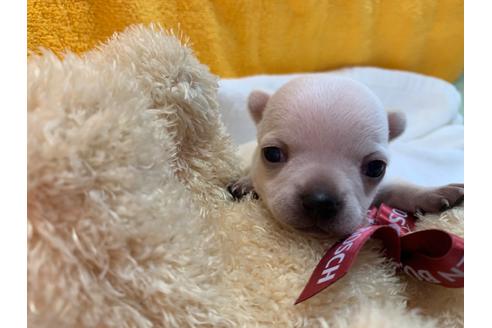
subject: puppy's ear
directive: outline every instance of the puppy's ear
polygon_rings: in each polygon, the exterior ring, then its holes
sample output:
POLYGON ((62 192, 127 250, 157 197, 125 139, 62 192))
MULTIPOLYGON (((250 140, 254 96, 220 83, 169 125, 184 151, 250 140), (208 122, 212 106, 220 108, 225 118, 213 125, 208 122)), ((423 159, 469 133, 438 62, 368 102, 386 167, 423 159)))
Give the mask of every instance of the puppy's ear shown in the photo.
POLYGON ((248 108, 251 116, 256 124, 260 122, 262 118, 263 112, 270 96, 270 95, 262 91, 254 90, 256 91, 251 92, 251 93, 248 98, 248 108))
POLYGON ((404 114, 400 112, 388 112, 389 134, 389 140, 391 140, 399 136, 404 132, 406 125, 406 119, 404 114))

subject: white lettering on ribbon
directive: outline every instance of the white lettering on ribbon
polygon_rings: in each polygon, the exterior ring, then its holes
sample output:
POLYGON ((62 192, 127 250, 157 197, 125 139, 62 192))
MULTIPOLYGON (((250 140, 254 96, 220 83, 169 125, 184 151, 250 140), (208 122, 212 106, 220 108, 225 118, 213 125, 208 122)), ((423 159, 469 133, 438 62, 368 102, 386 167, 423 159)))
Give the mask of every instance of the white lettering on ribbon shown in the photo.
POLYGON ((464 273, 462 269, 459 268, 464 264, 464 257, 461 258, 461 259, 455 267, 451 268, 451 272, 443 272, 439 271, 438 274, 442 276, 445 279, 451 282, 454 282, 456 278, 464 278, 464 273))
POLYGON ((431 272, 430 272, 426 270, 418 270, 417 273, 421 279, 422 280, 429 282, 429 283, 440 284, 441 282, 432 275, 431 272))
POLYGON ((325 267, 326 268, 322 273, 323 276, 319 279, 317 283, 320 284, 330 280, 334 278, 335 276, 334 272, 336 272, 340 266, 340 264, 343 260, 345 258, 345 254, 341 252, 341 254, 336 255, 330 259, 327 263, 325 267), (334 259, 339 259, 338 263, 336 266, 330 267, 331 263, 334 259))
POLYGON ((320 279, 318 279, 317 284, 320 284, 328 281, 334 278, 337 270, 339 269, 341 264, 345 257, 345 252, 349 250, 352 246, 354 241, 362 235, 362 233, 368 229, 368 227, 360 230, 350 236, 345 240, 342 243, 336 250, 333 257, 326 263, 324 272, 322 270, 322 275, 320 279), (334 264, 335 260, 338 260, 337 264, 334 266, 331 265, 334 264))

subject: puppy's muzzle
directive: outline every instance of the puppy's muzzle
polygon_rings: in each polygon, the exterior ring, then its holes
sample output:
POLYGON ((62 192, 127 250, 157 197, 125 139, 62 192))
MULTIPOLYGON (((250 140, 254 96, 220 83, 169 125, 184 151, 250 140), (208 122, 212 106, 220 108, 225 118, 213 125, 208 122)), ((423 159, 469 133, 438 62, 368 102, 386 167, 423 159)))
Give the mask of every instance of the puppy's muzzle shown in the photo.
POLYGON ((303 208, 307 215, 312 218, 318 220, 328 220, 336 216, 342 205, 340 201, 335 197, 334 197, 327 192, 323 190, 315 190, 308 192, 304 193, 300 196, 303 208))

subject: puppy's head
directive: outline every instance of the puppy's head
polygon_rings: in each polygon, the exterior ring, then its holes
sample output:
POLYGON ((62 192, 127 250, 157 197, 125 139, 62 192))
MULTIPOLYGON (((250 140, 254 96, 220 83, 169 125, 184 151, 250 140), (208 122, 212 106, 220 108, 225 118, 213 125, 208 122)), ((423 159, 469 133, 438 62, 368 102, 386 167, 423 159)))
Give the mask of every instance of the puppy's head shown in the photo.
POLYGON ((383 177, 388 160, 388 142, 403 132, 405 124, 404 117, 396 113, 387 114, 376 96, 366 86, 347 78, 327 76, 311 76, 292 80, 271 96, 261 91, 252 92, 248 100, 249 111, 257 126, 258 147, 255 153, 251 169, 251 176, 254 188, 276 219, 294 227, 307 230, 318 229, 337 235, 352 233, 363 221, 367 210, 374 198, 377 188, 383 177))

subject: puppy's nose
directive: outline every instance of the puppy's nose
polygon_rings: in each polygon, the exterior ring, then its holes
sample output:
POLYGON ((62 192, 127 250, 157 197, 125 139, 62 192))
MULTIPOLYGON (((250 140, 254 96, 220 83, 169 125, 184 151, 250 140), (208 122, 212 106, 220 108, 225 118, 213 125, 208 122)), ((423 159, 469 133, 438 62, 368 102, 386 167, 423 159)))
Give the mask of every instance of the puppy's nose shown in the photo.
POLYGON ((302 206, 303 204, 304 209, 310 217, 322 219, 328 219, 334 217, 337 213, 340 207, 340 202, 335 198, 330 195, 324 191, 315 191, 306 193, 301 196, 302 206))

